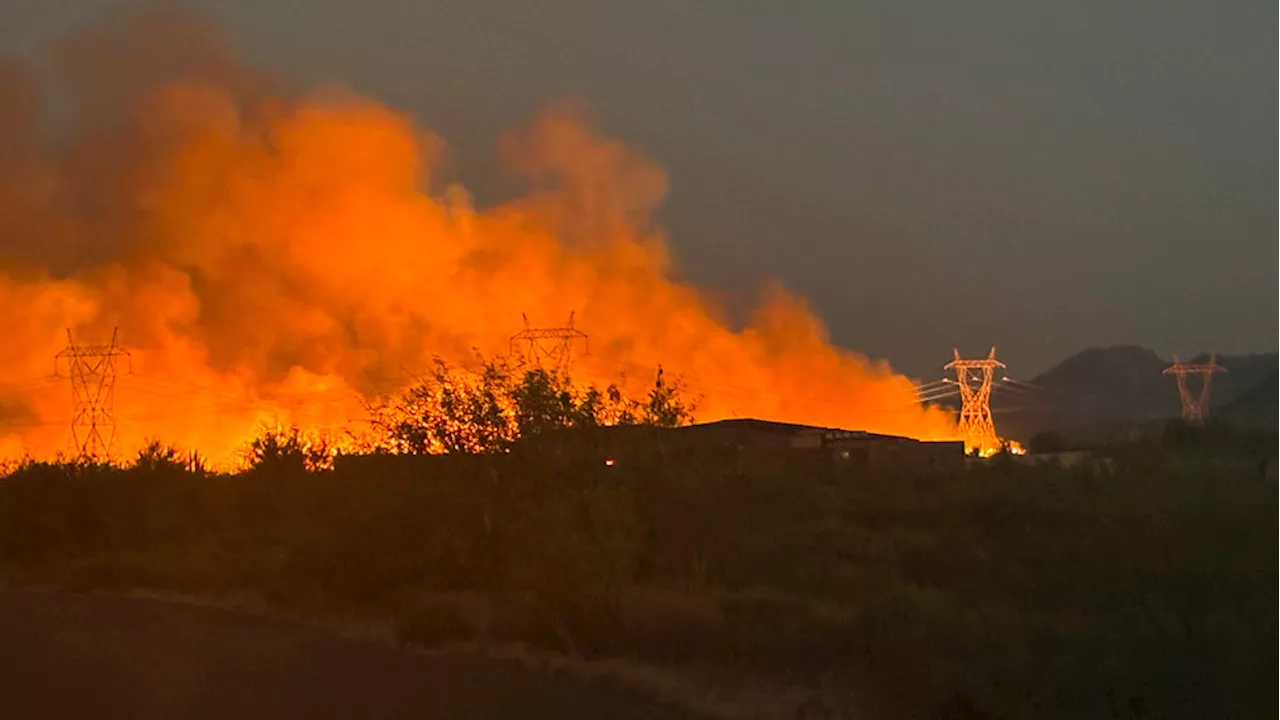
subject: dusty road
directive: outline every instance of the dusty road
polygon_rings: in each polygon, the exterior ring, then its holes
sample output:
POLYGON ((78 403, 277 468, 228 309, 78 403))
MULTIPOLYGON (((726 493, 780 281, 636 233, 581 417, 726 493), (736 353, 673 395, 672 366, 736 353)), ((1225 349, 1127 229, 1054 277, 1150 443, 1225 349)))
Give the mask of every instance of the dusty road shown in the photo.
POLYGON ((146 600, 0 590, 0 716, 8 720, 71 718, 150 720, 239 719, 303 720, 412 718, 425 720, 470 719, 652 718, 658 720, 685 716, 619 692, 579 684, 510 664, 473 659, 430 658, 330 636, 318 631, 217 610, 146 600))

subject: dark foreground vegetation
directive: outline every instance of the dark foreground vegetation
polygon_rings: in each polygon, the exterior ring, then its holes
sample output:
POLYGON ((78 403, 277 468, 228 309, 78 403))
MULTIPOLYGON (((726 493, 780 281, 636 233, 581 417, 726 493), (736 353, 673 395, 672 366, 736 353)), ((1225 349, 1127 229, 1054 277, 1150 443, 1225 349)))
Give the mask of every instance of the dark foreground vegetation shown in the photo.
MULTIPOLYGON (((402 641, 424 645, 515 642, 584 658, 610 657, 666 666, 708 668, 819 687, 862 717, 1143 718, 1274 717, 1276 713, 1277 494, 1255 456, 1239 461, 1186 435, 1114 448, 1109 474, 1019 465, 1003 459, 947 475, 838 475, 819 465, 746 473, 719 449, 676 445, 641 427, 619 446, 616 429, 584 427, 489 454, 343 456, 321 470, 297 433, 275 434, 257 443, 253 466, 236 474, 212 474, 157 445, 128 465, 26 463, 0 480, 0 574, 15 582, 106 589, 144 587, 207 595, 251 591, 296 612, 381 612, 396 618, 402 641)), ((1275 461, 1275 437, 1262 451, 1275 461)))

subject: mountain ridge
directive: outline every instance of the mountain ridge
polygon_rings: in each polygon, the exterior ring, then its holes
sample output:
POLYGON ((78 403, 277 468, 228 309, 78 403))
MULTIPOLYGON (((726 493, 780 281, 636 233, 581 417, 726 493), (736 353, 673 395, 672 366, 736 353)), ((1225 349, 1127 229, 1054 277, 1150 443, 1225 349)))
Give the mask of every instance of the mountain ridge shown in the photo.
MULTIPOLYGON (((1141 432, 1182 414, 1176 377, 1164 372, 1174 361, 1160 357, 1154 350, 1136 345, 1114 345, 1087 348, 1064 359, 1027 382, 997 375, 990 402, 998 433, 1024 442, 1036 433, 1050 431, 1083 440, 1104 440, 1141 432)), ((1277 368, 1280 363, 1280 353, 1271 352, 1236 355, 1216 355, 1216 362, 1227 371, 1212 375, 1209 399, 1209 415, 1250 425, 1275 426, 1280 404, 1277 400, 1277 368)), ((1182 361, 1205 364, 1211 355, 1205 351, 1182 361)), ((1200 391, 1200 377, 1189 376, 1186 382, 1193 393, 1200 391)), ((945 404, 955 408, 958 399, 945 404)))

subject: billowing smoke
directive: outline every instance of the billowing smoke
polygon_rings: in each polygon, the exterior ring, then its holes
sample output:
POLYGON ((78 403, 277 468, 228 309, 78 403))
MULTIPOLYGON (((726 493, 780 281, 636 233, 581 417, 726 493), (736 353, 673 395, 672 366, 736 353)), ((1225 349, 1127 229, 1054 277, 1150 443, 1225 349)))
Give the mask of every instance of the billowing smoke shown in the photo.
POLYGON ((363 417, 363 399, 402 387, 436 355, 456 364, 505 351, 525 312, 535 324, 561 325, 572 310, 591 347, 574 362, 577 381, 648 383, 658 365, 685 379, 703 420, 750 416, 935 438, 955 435, 950 417, 916 407, 912 383, 886 366, 830 345, 823 325, 799 298, 771 285, 745 330, 725 325, 696 289, 674 278, 664 235, 651 218, 667 189, 663 171, 624 144, 601 136, 578 107, 557 104, 500 140, 501 159, 528 192, 490 207, 475 207, 465 189, 440 178, 442 141, 390 107, 339 89, 297 95, 269 76, 238 65, 207 22, 173 10, 119 15, 60 43, 41 61, 39 85, 16 63, 0 64, 0 367, 0 454, 47 454, 66 446, 71 407, 68 381, 49 378, 69 327, 79 342, 105 343, 117 325, 133 366, 121 362, 115 402, 122 451, 154 436, 223 457, 269 419, 331 429, 363 417))

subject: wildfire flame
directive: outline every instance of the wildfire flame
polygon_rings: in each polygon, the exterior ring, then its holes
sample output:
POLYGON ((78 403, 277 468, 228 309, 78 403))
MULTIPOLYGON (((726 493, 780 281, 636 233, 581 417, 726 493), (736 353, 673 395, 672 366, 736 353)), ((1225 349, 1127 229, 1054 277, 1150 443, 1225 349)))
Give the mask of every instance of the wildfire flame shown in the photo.
POLYGON ((1002 440, 1000 445, 980 448, 976 453, 980 458, 989 458, 1005 452, 1011 455, 1019 456, 1027 453, 1026 449, 1019 443, 1013 440, 1002 440))
POLYGON ((824 326, 800 298, 771 285, 745 328, 724 323, 696 288, 676 279, 664 235, 651 216, 667 190, 664 172, 639 153, 597 132, 579 108, 556 104, 499 142, 503 163, 529 190, 505 202, 476 208, 467 191, 444 175, 444 144, 400 112, 342 89, 298 95, 276 90, 280 82, 236 64, 208 24, 180 12, 152 12, 117 17, 58 44, 48 57, 61 101, 70 99, 70 132, 50 140, 40 137, 41 98, 24 68, 0 64, 0 317, 6 336, 0 355, 0 457, 65 449, 71 408, 67 381, 47 379, 68 327, 86 343, 102 342, 116 325, 132 355, 133 375, 120 368, 114 400, 122 453, 156 437, 223 458, 234 452, 266 421, 334 431, 365 417, 365 399, 405 388, 433 356, 466 365, 476 348, 489 356, 504 352, 522 314, 554 325, 576 309, 577 326, 590 334, 590 354, 574 359, 575 381, 649 383, 658 364, 681 376, 698 401, 698 419, 751 416, 936 439, 956 436, 951 414, 919 407, 912 382, 883 363, 831 345, 824 326))

